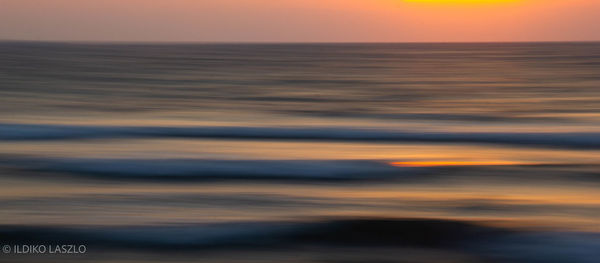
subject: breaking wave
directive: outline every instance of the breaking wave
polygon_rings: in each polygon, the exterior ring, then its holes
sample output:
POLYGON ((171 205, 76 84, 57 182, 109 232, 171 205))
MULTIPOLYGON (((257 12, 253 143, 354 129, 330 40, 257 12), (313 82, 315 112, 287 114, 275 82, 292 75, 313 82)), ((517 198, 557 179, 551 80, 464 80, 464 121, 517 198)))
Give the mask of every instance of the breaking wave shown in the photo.
POLYGON ((585 149, 600 149, 600 133, 519 133, 453 132, 413 132, 390 130, 362 129, 354 128, 303 128, 281 127, 216 127, 212 126, 200 127, 120 126, 91 126, 57 125, 13 124, 0 124, 0 140, 8 141, 19 140, 59 140, 101 138, 206 138, 237 139, 272 140, 308 140, 341 141, 388 142, 417 142, 440 143, 484 143, 508 145, 566 148, 585 149))
POLYGON ((411 174, 410 172, 420 170, 416 168, 398 167, 383 162, 373 161, 317 160, 205 160, 183 159, 74 159, 66 158, 62 159, 56 158, 38 159, 30 158, 9 158, 1 162, 8 166, 16 167, 20 169, 48 172, 53 172, 82 175, 96 175, 105 178, 134 178, 191 179, 223 180, 232 179, 264 179, 287 180, 356 180, 389 178, 394 176, 411 174))
POLYGON ((336 247, 377 247, 400 248, 405 247, 435 249, 465 253, 496 262, 566 262, 589 263, 596 262, 600 248, 600 236, 596 233, 572 232, 546 232, 519 230, 486 226, 474 222, 432 219, 408 219, 353 218, 306 222, 261 222, 155 226, 107 227, 103 226, 82 228, 72 227, 8 226, 0 226, 0 240, 3 244, 24 243, 61 244, 87 244, 88 249, 101 250, 148 250, 155 251, 174 250, 178 251, 255 249, 291 249, 305 247, 331 248, 336 247))

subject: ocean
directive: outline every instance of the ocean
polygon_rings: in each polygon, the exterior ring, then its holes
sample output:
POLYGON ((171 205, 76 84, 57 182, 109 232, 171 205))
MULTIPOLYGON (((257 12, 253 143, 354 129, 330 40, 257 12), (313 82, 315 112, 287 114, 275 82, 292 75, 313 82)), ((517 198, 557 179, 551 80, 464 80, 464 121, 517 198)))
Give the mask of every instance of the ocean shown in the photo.
POLYGON ((329 263, 390 262, 598 262, 600 250, 600 43, 454 43, 352 44, 183 44, 7 42, 0 42, 0 243, 3 247, 0 262, 320 262, 329 263), (74 245, 81 253, 49 253, 55 245, 74 245), (20 253, 30 245, 47 246, 45 253, 20 253))

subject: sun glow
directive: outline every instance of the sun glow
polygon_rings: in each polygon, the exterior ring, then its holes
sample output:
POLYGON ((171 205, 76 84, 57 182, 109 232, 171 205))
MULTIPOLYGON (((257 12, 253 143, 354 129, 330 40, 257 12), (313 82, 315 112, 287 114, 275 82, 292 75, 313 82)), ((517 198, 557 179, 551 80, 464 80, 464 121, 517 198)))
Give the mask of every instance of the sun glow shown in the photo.
POLYGON ((493 4, 508 3, 517 2, 521 0, 404 0, 405 2, 424 3, 446 4, 493 4))

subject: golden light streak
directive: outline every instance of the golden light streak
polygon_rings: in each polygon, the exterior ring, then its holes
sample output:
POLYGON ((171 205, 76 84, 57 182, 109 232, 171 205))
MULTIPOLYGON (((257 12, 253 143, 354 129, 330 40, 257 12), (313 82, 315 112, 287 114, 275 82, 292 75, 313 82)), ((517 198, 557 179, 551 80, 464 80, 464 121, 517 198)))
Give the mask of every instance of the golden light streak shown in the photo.
POLYGON ((489 166, 510 165, 518 165, 531 164, 529 163, 525 163, 509 161, 407 161, 405 162, 390 162, 390 165, 400 167, 426 167, 449 166, 489 166))

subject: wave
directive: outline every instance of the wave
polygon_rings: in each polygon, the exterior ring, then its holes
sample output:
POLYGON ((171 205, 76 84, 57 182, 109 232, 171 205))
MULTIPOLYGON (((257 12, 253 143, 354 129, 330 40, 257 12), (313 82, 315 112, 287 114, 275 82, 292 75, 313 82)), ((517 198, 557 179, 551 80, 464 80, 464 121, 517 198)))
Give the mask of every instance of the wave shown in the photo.
POLYGON ((571 262, 586 263, 596 262, 600 249, 600 234, 580 232, 545 232, 485 226, 475 222, 433 219, 408 219, 353 218, 306 222, 258 222, 185 225, 110 227, 105 226, 85 227, 0 226, 0 244, 85 244, 89 250, 150 250, 154 252, 172 250, 180 251, 253 249, 267 249, 274 251, 278 249, 312 248, 357 248, 361 247, 414 248, 439 249, 469 254, 495 262, 571 262))
POLYGON ((286 246, 304 244, 368 246, 373 245, 384 245, 434 247, 455 247, 467 240, 496 236, 505 236, 509 231, 459 221, 428 219, 333 219, 313 222, 255 222, 152 226, 65 228, 61 227, 13 226, 0 227, 0 239, 5 243, 10 243, 20 239, 41 242, 91 242, 98 245, 119 247, 133 245, 140 247, 148 247, 163 246, 200 248, 205 247, 242 245, 251 247, 266 246, 286 246))
POLYGON ((205 160, 183 159, 71 159, 49 158, 45 159, 25 158, 5 158, 0 163, 21 169, 48 172, 53 172, 82 175, 96 175, 105 178, 117 177, 122 178, 138 178, 185 179, 214 180, 239 179, 265 179, 288 180, 350 180, 381 179, 401 175, 405 175, 421 169, 416 168, 398 167, 383 162, 373 161, 319 160, 205 160))
POLYGON ((600 149, 600 133, 587 132, 553 133, 517 133, 507 132, 501 133, 487 132, 413 132, 390 130, 385 130, 329 127, 325 128, 263 127, 217 127, 213 126, 199 127, 171 127, 149 126, 91 126, 57 125, 19 124, 4 123, 0 125, 0 140, 8 141, 23 140, 61 140, 99 138, 207 138, 230 139, 283 140, 309 140, 342 141, 385 142, 417 142, 440 143, 483 143, 509 145, 547 147, 586 149, 600 149))

